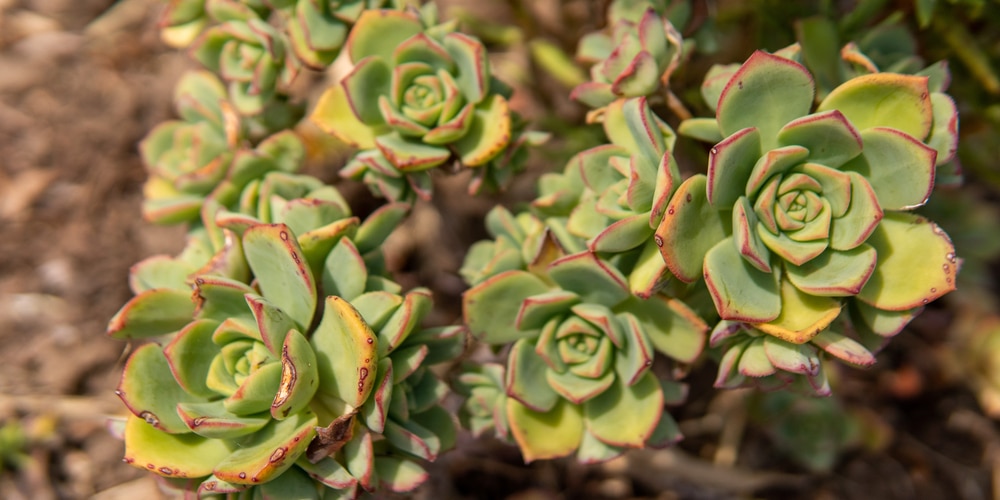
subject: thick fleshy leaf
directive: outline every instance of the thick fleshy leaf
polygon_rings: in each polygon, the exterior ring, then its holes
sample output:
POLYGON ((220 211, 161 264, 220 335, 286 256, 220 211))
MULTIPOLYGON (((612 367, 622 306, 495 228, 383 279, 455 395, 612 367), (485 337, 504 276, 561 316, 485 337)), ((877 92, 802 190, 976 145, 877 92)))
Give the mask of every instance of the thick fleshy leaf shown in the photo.
POLYGON ((242 282, 219 276, 199 276, 194 279, 195 289, 193 299, 197 304, 197 318, 219 321, 233 320, 246 324, 253 324, 253 319, 245 298, 247 294, 255 293, 254 289, 242 282))
POLYGON ((183 420, 177 415, 176 405, 181 402, 199 402, 203 399, 186 393, 174 378, 167 359, 157 344, 145 344, 137 349, 129 358, 125 365, 116 393, 134 415, 138 416, 157 429, 169 433, 182 433, 190 432, 183 420))
POLYGON ((364 321, 374 330, 378 330, 384 325, 399 306, 403 302, 403 298, 395 291, 388 291, 374 290, 361 295, 351 301, 352 306, 360 313, 364 321))
POLYGON ((609 226, 592 239, 588 245, 593 252, 605 252, 616 253, 628 251, 645 243, 652 236, 652 231, 649 226, 649 215, 644 213, 628 217, 618 221, 609 226))
POLYGON ((777 372, 777 368, 771 363, 766 352, 763 337, 758 337, 749 342, 744 348, 737 367, 739 373, 747 377, 759 378, 772 376, 777 372))
POLYGON ((879 205, 884 210, 908 210, 924 204, 933 190, 936 151, 910 136, 890 128, 875 127, 864 131, 860 134, 864 142, 864 150, 862 155, 843 166, 843 170, 857 172, 867 180, 877 196, 879 205))
POLYGON ((132 298, 121 308, 109 322, 107 331, 109 336, 118 339, 142 339, 176 332, 190 322, 195 312, 195 304, 191 299, 190 291, 162 288, 145 291, 132 298))
POLYGON ((836 169, 862 152, 862 139, 857 129, 838 110, 831 110, 802 117, 787 124, 778 133, 778 144, 782 146, 797 145, 809 150, 809 161, 836 169))
POLYGON ((612 307, 626 298, 630 295, 626 278, 615 268, 600 260, 594 253, 584 252, 561 258, 553 262, 548 268, 549 277, 564 289, 578 294, 583 302, 601 304, 612 307))
POLYGON ((559 397, 547 383, 542 383, 546 374, 550 369, 542 357, 536 351, 531 339, 521 339, 513 344, 508 360, 505 386, 507 395, 517 400, 522 404, 536 411, 543 412, 551 410, 556 403, 559 397))
MULTIPOLYGON (((705 102, 713 112, 716 111, 721 94, 734 74, 740 69, 741 65, 736 63, 724 65, 716 64, 709 68, 701 87, 700 92, 705 102)), ((718 142, 716 141, 707 141, 710 142, 718 142)))
POLYGON ((423 31, 423 27, 417 17, 409 13, 391 10, 370 9, 363 12, 354 25, 345 44, 345 49, 355 63, 368 56, 376 56, 390 64, 393 60, 393 53, 399 45, 409 38, 423 31))
POLYGON ((894 311, 902 311, 919 307, 955 289, 955 280, 958 268, 954 247, 948 236, 934 223, 918 215, 896 212, 888 212, 868 241, 878 252, 877 268, 857 298, 879 309, 894 311))
POLYGON ((400 224, 409 212, 410 206, 405 203, 389 203, 381 206, 369 215, 359 227, 353 241, 362 255, 382 246, 385 240, 400 224))
POLYGON ((766 185, 774 176, 786 172, 807 159, 810 151, 800 146, 786 146, 777 148, 768 151, 756 161, 745 187, 744 194, 749 197, 754 197, 760 189, 766 185))
POLYGON ((533 330, 542 328, 551 318, 557 314, 565 313, 572 306, 580 302, 580 298, 577 294, 563 290, 556 290, 526 298, 522 303, 516 319, 516 327, 522 330, 533 330))
POLYGON ((579 447, 585 427, 580 408, 560 399, 551 410, 544 412, 537 412, 513 399, 508 399, 506 411, 511 433, 521 450, 525 462, 529 463, 535 460, 557 458, 569 455, 579 447))
POLYGON ((281 381, 281 364, 277 362, 271 362, 253 370, 242 382, 237 390, 224 400, 225 409, 230 412, 242 416, 267 411, 270 407, 281 381))
POLYGON ((605 106, 614 101, 616 97, 612 91, 610 83, 596 82, 591 81, 582 83, 574 87, 570 95, 570 99, 578 101, 592 108, 597 108, 605 106))
POLYGON ((280 224, 254 226, 244 233, 243 244, 248 263, 253 271, 263 296, 291 317, 302 331, 307 329, 311 324, 316 307, 316 284, 311 271, 294 236, 286 225, 280 224))
POLYGON ((828 353, 848 363, 864 367, 872 366, 876 361, 873 354, 856 341, 839 333, 835 332, 830 329, 826 329, 812 339, 812 343, 816 345, 828 353))
POLYGON ((453 143, 462 163, 467 166, 474 167, 483 165, 498 155, 511 143, 511 116, 507 100, 499 94, 492 94, 475 108, 470 128, 465 135, 453 143))
POLYGON ((628 387, 620 380, 597 397, 588 401, 584 406, 584 418, 587 429, 603 442, 615 446, 641 448, 652 434, 660 420, 663 410, 664 398, 658 381, 651 372, 647 372, 634 384, 628 387))
POLYGON ((163 350, 175 379, 186 392, 201 397, 210 398, 218 395, 205 385, 212 359, 219 353, 219 348, 212 341, 213 334, 219 323, 209 320, 197 320, 188 324, 163 350))
POLYGON ((849 296, 858 294, 868 280, 875 268, 877 257, 875 249, 869 245, 864 244, 853 249, 844 251, 828 250, 801 266, 790 264, 785 266, 785 277, 800 290, 811 295, 824 296, 849 296))
POLYGON ((394 381, 392 359, 384 358, 379 363, 377 377, 373 389, 372 396, 362 405, 361 415, 367 425, 372 431, 382 433, 388 413, 389 404, 392 398, 394 381))
POLYGON ((264 427, 272 419, 265 413, 240 417, 225 410, 222 400, 212 402, 202 403, 179 403, 177 409, 178 414, 187 424, 191 431, 203 437, 215 439, 231 439, 253 433, 264 427))
POLYGON ((669 279, 671 275, 654 241, 649 239, 643 247, 628 277, 630 290, 639 298, 647 299, 653 296, 669 279))
POLYGON ((639 51, 612 83, 611 92, 616 95, 620 96, 635 97, 648 95, 656 91, 660 83, 660 71, 653 55, 646 51, 639 51))
POLYGON ((342 451, 344 459, 344 464, 348 470, 358 481, 359 485, 366 489, 371 489, 375 480, 374 473, 374 454, 372 434, 360 423, 355 423, 353 432, 354 437, 344 444, 342 451))
POLYGON ((717 116, 722 133, 727 136, 747 127, 757 127, 761 135, 762 150, 770 150, 777 145, 776 135, 778 131, 789 122, 809 113, 814 98, 814 86, 812 78, 806 68, 790 60, 756 50, 730 79, 722 91, 718 101, 717 116))
POLYGON ((253 313, 260 339, 275 357, 279 357, 287 333, 296 326, 294 321, 279 308, 262 297, 255 295, 247 294, 246 301, 253 313))
POLYGON ((883 218, 883 211, 880 207, 875 193, 870 184, 859 174, 855 172, 848 172, 851 183, 851 203, 846 213, 841 217, 833 219, 831 223, 829 244, 833 250, 848 250, 858 247, 867 240, 883 218))
POLYGON ((419 324, 433 306, 431 292, 425 288, 416 288, 406 294, 403 302, 399 307, 379 330, 379 355, 383 356, 404 343, 407 337, 419 324))
POLYGON ((345 467, 331 457, 326 457, 314 463, 308 460, 304 457, 300 457, 296 462, 296 466, 304 470, 311 478, 328 487, 339 490, 347 490, 357 484, 357 479, 351 476, 345 467))
POLYGON ((770 321, 778 317, 782 309, 782 301, 779 295, 778 273, 765 273, 757 269, 744 259, 737 250, 732 237, 721 241, 709 250, 705 258, 704 271, 705 280, 717 310, 722 319, 756 323, 770 321))
POLYGON ((409 459, 391 456, 380 457, 375 458, 375 473, 378 478, 380 486, 397 493, 404 493, 414 490, 428 479, 429 475, 425 469, 415 462, 409 459))
POLYGON ((409 420, 401 423, 396 422, 391 419, 386 422, 384 434, 386 440, 401 452, 429 461, 435 460, 440 450, 440 442, 436 435, 417 423, 409 420))
POLYGON ((721 210, 730 209, 740 196, 742 196, 755 164, 761 155, 761 137, 757 128, 745 128, 734 133, 717 144, 710 151, 708 170, 707 198, 714 207, 721 210))
POLYGON ((144 259, 130 268, 129 275, 129 282, 130 288, 136 295, 153 289, 164 288, 179 290, 184 290, 188 288, 187 279, 196 269, 195 265, 173 257, 164 255, 159 255, 144 259))
POLYGON ((931 97, 933 113, 933 125, 929 136, 926 141, 927 145, 937 150, 937 157, 936 164, 941 165, 953 159, 956 153, 958 144, 958 112, 955 102, 947 95, 941 92, 932 92, 931 97))
POLYGON ((773 336, 765 336, 764 341, 764 351, 770 363, 775 367, 781 370, 793 373, 814 375, 819 372, 820 362, 815 349, 808 344, 796 344, 790 343, 773 336))
POLYGON ((758 224, 757 217, 747 198, 741 195, 734 207, 732 216, 733 240, 740 254, 752 265, 759 270, 766 273, 771 272, 770 253, 759 237, 756 228, 758 224))
POLYGON ((292 466, 301 454, 305 451, 316 432, 317 416, 311 412, 305 411, 281 421, 274 420, 262 429, 245 440, 237 442, 237 449, 217 465, 214 470, 215 475, 222 480, 237 484, 254 484, 271 480, 292 466))
POLYGON ((901 332, 906 325, 922 310, 922 307, 908 310, 898 311, 889 311, 876 308, 860 301, 852 301, 852 309, 856 312, 856 316, 874 333, 883 337, 891 337, 901 332))
POLYGON ((681 135, 712 144, 716 144, 724 139, 719 129, 718 121, 714 118, 692 118, 683 121, 678 127, 677 132, 681 135))
POLYGON ((326 299, 322 320, 309 340, 315 350, 319 379, 319 392, 339 399, 348 404, 352 409, 360 406, 368 397, 375 383, 378 363, 376 336, 357 310, 349 303, 337 296, 331 296, 326 299))
POLYGON ((466 100, 473 103, 478 103, 483 100, 488 89, 489 65, 484 45, 476 39, 462 33, 455 32, 447 34, 444 38, 444 47, 451 56, 457 66, 457 76, 456 81, 466 100))
POLYGON ((136 467, 147 469, 164 477, 183 478, 195 478, 209 476, 217 464, 231 453, 230 444, 224 440, 207 439, 195 434, 167 434, 146 423, 142 418, 130 415, 125 426, 125 446, 124 461, 136 467))
POLYGON ((428 346, 424 345, 412 345, 393 351, 391 356, 391 360, 393 364, 393 383, 398 383, 404 380, 419 369, 427 355, 429 350, 428 346))
POLYGON ((703 351, 708 327, 698 314, 679 299, 670 298, 662 294, 658 294, 646 299, 631 299, 621 307, 636 317, 644 333, 655 349, 671 358, 684 363, 693 363, 703 351))
POLYGON ((630 386, 638 382, 641 376, 648 371, 652 364, 654 354, 653 347, 644 334, 643 328, 638 319, 632 313, 624 313, 621 318, 624 340, 624 349, 616 350, 615 369, 619 380, 630 386))
POLYGON ((781 312, 773 321, 757 323, 754 327, 766 333, 795 344, 801 344, 810 340, 826 328, 839 316, 842 306, 840 302, 831 298, 808 295, 800 291, 787 280, 782 280, 780 285, 781 295, 781 312))
POLYGON ((406 138, 396 132, 375 137, 376 145, 388 161, 392 163, 395 167, 404 172, 416 172, 426 170, 440 165, 450 158, 451 152, 445 147, 428 145, 413 139, 406 138))
POLYGON ((677 190, 668 206, 666 213, 654 236, 655 241, 668 268, 679 280, 690 283, 696 281, 702 274, 703 262, 708 251, 727 235, 728 218, 712 207, 706 196, 707 177, 699 174, 687 179, 677 190))
POLYGON ((521 331, 514 322, 524 300, 533 295, 537 295, 549 291, 549 286, 539 278, 529 273, 521 271, 508 271, 489 278, 463 293, 463 314, 465 323, 474 337, 491 344, 504 344, 532 335, 533 331, 521 331))
POLYGON ((333 85, 321 95, 310 118, 320 129, 335 136, 345 143, 361 149, 370 149, 375 147, 375 131, 363 123, 353 112, 345 91, 342 85, 333 85))
POLYGON ((817 111, 838 110, 859 130, 863 131, 873 127, 886 127, 893 128, 921 140, 927 137, 932 125, 932 113, 927 77, 888 73, 874 73, 854 78, 835 88, 820 104, 817 111))
POLYGON ((276 419, 283 419, 306 408, 318 388, 319 378, 316 357, 308 340, 296 330, 290 330, 285 338, 281 353, 281 362, 282 368, 281 381, 271 406, 271 415, 276 419))
POLYGON ((582 464, 593 464, 605 462, 622 455, 627 450, 624 448, 610 445, 602 441, 596 437, 590 432, 585 429, 576 456, 576 460, 582 464))
POLYGON ((424 411, 410 416, 411 420, 425 429, 429 430, 438 440, 440 444, 440 451, 443 452, 452 449, 456 443, 458 430, 454 416, 450 411, 439 405, 435 405, 424 411))
MULTIPOLYGON (((545 380, 559 395, 573 403, 580 404, 606 391, 614 382, 616 378, 614 372, 609 370, 594 378, 580 376, 569 370, 561 373, 551 370, 546 372, 545 380)), ((598 362, 602 360, 594 357, 593 361, 598 362)))
POLYGON ((719 368, 713 386, 722 389, 729 389, 741 387, 746 377, 740 373, 737 368, 745 346, 750 342, 748 340, 744 342, 730 346, 725 352, 719 362, 719 368))

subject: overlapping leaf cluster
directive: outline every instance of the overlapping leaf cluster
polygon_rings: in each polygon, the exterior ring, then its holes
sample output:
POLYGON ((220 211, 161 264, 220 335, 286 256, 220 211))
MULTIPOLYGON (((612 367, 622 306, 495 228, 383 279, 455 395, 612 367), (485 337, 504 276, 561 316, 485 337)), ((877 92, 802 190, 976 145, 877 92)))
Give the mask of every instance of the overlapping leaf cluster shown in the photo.
POLYGON ((153 257, 134 266, 131 282, 136 294, 109 323, 109 335, 123 339, 151 339, 130 355, 117 392, 132 414, 124 424, 127 462, 154 471, 180 487, 203 494, 240 492, 260 484, 261 492, 300 491, 316 496, 328 487, 347 495, 379 487, 408 492, 427 477, 417 459, 431 460, 454 443, 455 429, 448 413, 438 405, 448 389, 426 367, 455 357, 465 346, 459 328, 420 329, 419 324, 431 307, 430 292, 421 288, 406 292, 385 276, 380 245, 407 212, 403 205, 386 205, 362 223, 352 215, 337 190, 310 177, 275 172, 253 181, 243 190, 237 210, 229 210, 210 200, 202 210, 203 224, 180 257, 153 257))
MULTIPOLYGON (((817 101, 813 76, 799 61, 798 45, 775 54, 756 52, 741 66, 716 66, 707 76, 701 91, 717 117, 685 121, 680 132, 717 142, 711 149, 707 175, 692 176, 679 189, 655 235, 668 268, 682 281, 705 280, 722 321, 713 334, 713 344, 728 340, 717 384, 726 387, 748 384, 776 387, 792 383, 825 395, 830 391, 818 354, 821 350, 862 367, 875 362, 870 351, 901 330, 924 305, 954 289, 958 263, 950 239, 933 223, 908 211, 925 203, 933 189, 936 167, 951 160, 957 139, 957 117, 954 104, 942 91, 947 78, 939 65, 921 76, 876 72, 871 64, 817 101)), ((848 46, 845 56, 857 61, 858 55, 848 46)))
POLYGON ((458 416, 468 429, 513 440, 527 461, 572 455, 584 462, 605 461, 633 448, 669 445, 682 437, 666 406, 683 401, 687 387, 677 381, 713 347, 720 347, 717 387, 791 387, 823 395, 832 391, 824 367, 828 354, 860 367, 874 363, 874 351, 896 334, 928 303, 953 290, 959 263, 949 238, 933 223, 911 212, 929 198, 940 170, 949 168, 957 142, 957 109, 945 92, 949 78, 944 64, 903 73, 883 72, 853 43, 844 47, 825 73, 815 50, 819 23, 804 30, 807 43, 710 70, 701 91, 714 117, 683 120, 679 133, 710 143, 706 173, 683 178, 673 153, 678 137, 658 110, 679 108, 668 81, 682 60, 683 40, 668 20, 667 2, 616 0, 609 5, 608 28, 582 38, 577 58, 589 64, 591 80, 576 87, 572 96, 592 108, 587 121, 601 125, 607 143, 576 153, 562 170, 540 176, 537 199, 518 212, 496 206, 485 219, 491 239, 472 245, 460 273, 471 288, 463 296, 463 325, 425 329, 420 324, 432 307, 428 289, 403 290, 387 273, 381 246, 418 199, 432 196, 433 170, 471 170, 470 193, 502 187, 524 166, 526 147, 545 141, 510 110, 510 89, 493 76, 484 43, 438 20, 434 4, 377 0, 173 0, 164 14, 163 39, 190 52, 207 70, 184 75, 174 97, 179 118, 157 126, 140 145, 149 173, 142 212, 155 223, 189 223, 188 244, 179 255, 151 257, 134 266, 129 280, 135 295, 108 324, 114 338, 143 341, 130 355, 117 392, 131 413, 120 425, 127 463, 153 471, 178 488, 202 495, 218 494, 341 498, 378 490, 411 491, 427 478, 420 460, 433 460, 456 441, 452 416, 440 406, 448 388, 428 368, 461 355, 466 331, 500 355, 495 363, 465 363, 453 379, 456 391, 467 397, 458 416), (304 107, 286 93, 302 68, 326 69, 343 49, 349 69, 319 97, 310 118, 317 126, 358 149, 340 174, 361 181, 389 202, 361 221, 335 187, 298 172, 307 151, 295 128, 304 107))

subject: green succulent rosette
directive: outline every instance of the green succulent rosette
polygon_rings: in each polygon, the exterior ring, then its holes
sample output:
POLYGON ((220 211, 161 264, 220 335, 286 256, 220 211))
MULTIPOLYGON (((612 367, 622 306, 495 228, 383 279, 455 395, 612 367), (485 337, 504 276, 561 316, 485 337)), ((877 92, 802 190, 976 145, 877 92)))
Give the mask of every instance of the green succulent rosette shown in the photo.
POLYGON ((174 102, 181 119, 161 123, 144 138, 139 147, 142 158, 149 174, 144 190, 143 214, 149 220, 162 223, 175 223, 197 218, 202 201, 226 175, 232 163, 234 151, 240 146, 243 136, 239 118, 226 101, 225 89, 216 77, 206 72, 189 72, 182 77, 175 90, 174 102))
MULTIPOLYGON (((488 226, 497 236, 495 241, 475 245, 461 271, 474 286, 463 295, 463 315, 473 337, 492 345, 512 344, 505 363, 503 397, 494 393, 485 400, 481 390, 467 405, 466 418, 474 418, 484 430, 488 416, 499 434, 513 437, 527 461, 577 454, 579 461, 588 462, 608 460, 630 448, 667 445, 680 437, 674 421, 662 408, 676 388, 672 382, 659 381, 650 370, 656 351, 682 363, 690 363, 701 353, 707 328, 702 320, 682 302, 659 294, 643 300, 631 294, 626 277, 613 265, 586 250, 568 255, 550 226, 557 227, 557 219, 544 222, 530 215, 513 216, 502 209, 489 215, 488 226)), ((464 383, 485 382, 480 375, 469 375, 464 383)), ((562 232, 568 240, 582 246, 582 241, 562 232)))
POLYGON ((340 83, 327 90, 318 103, 312 118, 320 127, 359 149, 378 149, 390 164, 405 173, 422 171, 454 161, 468 167, 481 167, 505 150, 511 140, 511 116, 504 87, 491 76, 485 48, 479 40, 454 31, 447 25, 432 26, 427 17, 413 11, 369 10, 362 14, 352 30, 345 47, 355 67, 340 83))
POLYGON ((431 306, 429 291, 418 289, 403 294, 399 286, 384 276, 380 244, 406 212, 405 206, 389 205, 359 224, 335 189, 309 177, 274 173, 245 187, 238 211, 211 204, 203 210, 205 225, 180 256, 151 258, 135 267, 132 282, 137 294, 109 323, 109 335, 123 339, 151 339, 130 355, 117 392, 132 413, 124 425, 125 461, 169 479, 174 486, 201 494, 245 492, 254 487, 266 495, 300 491, 317 498, 327 489, 351 497, 359 490, 410 491, 427 478, 419 460, 431 460, 454 443, 455 429, 450 415, 438 405, 448 390, 426 367, 454 358, 465 348, 461 328, 420 329, 419 325, 431 306))
POLYGON ((301 63, 290 53, 285 35, 250 11, 246 17, 237 17, 209 28, 203 32, 190 48, 192 56, 210 70, 219 75, 228 85, 228 92, 234 108, 242 115, 253 116, 264 112, 275 99, 281 89, 287 88, 298 72, 301 63))
POLYGON ((617 2, 609 10, 609 25, 608 32, 591 33, 581 38, 576 58, 585 63, 592 64, 590 72, 591 80, 575 87, 570 97, 596 109, 605 106, 617 99, 653 95, 666 86, 670 76, 679 63, 682 45, 682 37, 669 21, 652 6, 629 5, 617 2))
POLYGON ((877 73, 856 77, 835 88, 814 109, 814 83, 808 70, 789 58, 757 51, 739 68, 723 67, 710 72, 702 91, 708 101, 716 103, 716 119, 698 119, 680 129, 703 138, 714 127, 720 140, 711 150, 707 175, 692 176, 679 187, 655 236, 667 266, 676 277, 689 283, 704 277, 721 319, 749 324, 753 329, 793 344, 816 343, 849 301, 864 310, 855 329, 883 330, 886 324, 909 320, 920 307, 954 289, 956 261, 951 240, 933 223, 909 211, 925 203, 933 187, 938 152, 932 145, 940 129, 927 77, 877 73))
POLYGON ((304 146, 293 131, 282 131, 265 138, 251 148, 247 136, 252 126, 240 118, 228 104, 223 84, 210 73, 200 71, 187 73, 178 84, 175 100, 180 120, 167 121, 154 128, 140 144, 140 152, 150 176, 144 186, 143 214, 149 220, 163 225, 197 221, 205 200, 210 197, 227 206, 236 202, 240 192, 249 182, 271 171, 295 172, 300 166, 305 155, 304 146))

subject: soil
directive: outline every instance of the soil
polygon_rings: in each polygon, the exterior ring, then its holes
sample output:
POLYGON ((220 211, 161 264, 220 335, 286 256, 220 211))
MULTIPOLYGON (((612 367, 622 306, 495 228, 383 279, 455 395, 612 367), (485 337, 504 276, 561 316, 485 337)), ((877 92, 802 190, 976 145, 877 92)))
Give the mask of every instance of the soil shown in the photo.
MULTIPOLYGON (((135 145, 154 125, 172 116, 171 91, 181 72, 192 65, 184 54, 164 46, 158 39, 156 22, 160 4, 154 0, 0 0, 0 497, 10 499, 99 498, 167 498, 151 475, 121 463, 123 445, 106 432, 106 418, 126 411, 113 394, 129 345, 105 337, 106 322, 131 295, 126 282, 129 266, 147 256, 178 251, 183 241, 183 228, 156 227, 143 221, 138 212, 145 173, 135 145), (26 438, 21 456, 9 435, 26 438)), ((951 315, 945 306, 930 309, 879 357, 875 369, 840 371, 839 389, 860 423, 861 437, 846 444, 828 472, 812 472, 780 450, 779 440, 746 410, 749 393, 712 391, 712 363, 692 370, 690 402, 674 412, 688 439, 670 450, 636 452, 606 464, 584 466, 565 460, 524 465, 515 448, 494 440, 461 436, 458 448, 432 465, 432 479, 414 495, 423 498, 744 498, 988 498, 996 494, 1000 443, 995 422, 984 415, 971 391, 950 377, 939 353, 951 315)), ((440 189, 456 193, 422 206, 388 251, 404 285, 432 287, 440 306, 433 321, 443 323, 457 318, 462 283, 456 274, 466 246, 484 236, 480 220, 492 203, 525 200, 531 180, 522 181, 506 198, 468 201, 461 180, 444 181, 440 189)), ((362 187, 344 187, 361 214, 375 206, 362 187)))

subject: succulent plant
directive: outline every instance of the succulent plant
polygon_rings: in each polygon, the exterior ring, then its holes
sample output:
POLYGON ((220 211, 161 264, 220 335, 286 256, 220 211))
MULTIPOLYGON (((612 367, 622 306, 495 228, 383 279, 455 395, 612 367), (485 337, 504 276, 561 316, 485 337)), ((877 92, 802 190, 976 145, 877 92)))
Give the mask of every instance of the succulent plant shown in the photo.
POLYGON ((575 87, 570 97, 595 108, 604 107, 616 99, 652 95, 666 85, 671 74, 679 63, 682 43, 682 36, 665 17, 646 2, 614 2, 609 9, 609 33, 597 32, 586 35, 580 41, 577 58, 583 62, 591 64, 591 80, 575 87))
POLYGON ((210 73, 201 71, 187 73, 178 84, 175 100, 180 120, 167 121, 154 128, 140 144, 140 150, 149 174, 144 190, 143 212, 146 218, 157 223, 169 224, 196 220, 206 197, 211 196, 224 205, 233 204, 246 184, 270 171, 293 172, 300 167, 304 154, 304 148, 294 131, 283 131, 265 138, 253 150, 247 147, 245 124, 228 104, 223 84, 210 73))
POLYGON ((465 347, 460 327, 421 330, 417 327, 430 308, 430 293, 420 288, 400 296, 401 288, 383 275, 380 244, 406 212, 406 206, 388 205, 359 225, 337 191, 313 178, 274 172, 246 185, 234 209, 227 209, 211 199, 203 208, 204 228, 178 258, 152 257, 134 268, 133 286, 137 294, 111 321, 108 334, 119 339, 153 339, 130 355, 118 392, 132 413, 124 427, 127 461, 177 481, 176 486, 204 494, 242 491, 259 483, 262 494, 298 489, 315 492, 325 487, 352 492, 355 488, 405 491, 416 487, 427 475, 414 458, 432 460, 455 441, 451 417, 438 405, 448 389, 426 367, 455 357, 465 347))
POLYGON ((227 83, 231 101, 238 112, 244 115, 257 115, 264 111, 279 90, 286 88, 298 73, 300 62, 290 53, 285 35, 257 16, 249 9, 244 13, 204 31, 191 47, 192 56, 207 68, 222 77, 227 83))
POLYGON ((181 119, 164 122, 153 129, 140 144, 140 151, 150 176, 144 189, 145 198, 143 206, 144 215, 153 222, 174 223, 196 218, 203 198, 215 187, 226 174, 231 164, 234 151, 242 141, 239 116, 228 106, 225 89, 216 77, 206 72, 189 72, 182 77, 175 90, 174 102, 181 119))
POLYGON ((340 83, 328 89, 318 103, 312 118, 319 126, 350 144, 363 149, 379 148, 386 160, 399 170, 406 173, 430 169, 454 160, 469 168, 482 166, 501 153, 511 141, 511 118, 504 87, 491 76, 484 46, 477 39, 453 31, 446 25, 431 26, 426 17, 412 11, 369 10, 360 16, 346 43, 346 49, 355 67, 340 83))
POLYGON ((933 187, 937 150, 921 141, 934 142, 939 130, 927 77, 877 73, 856 77, 837 87, 814 108, 814 83, 807 69, 791 59, 757 51, 740 68, 724 67, 709 73, 702 93, 711 104, 717 95, 716 119, 701 119, 681 128, 703 138, 714 126, 721 140, 711 150, 707 175, 692 176, 679 187, 655 236, 666 264, 679 279, 690 282, 704 276, 721 319, 750 324, 754 329, 793 344, 824 343, 822 334, 840 314, 850 296, 865 310, 858 325, 893 335, 920 307, 952 290, 958 266, 950 239, 933 223, 908 211, 925 203, 933 187))
MULTIPOLYGON (((656 351, 683 363, 693 361, 701 352, 706 325, 681 301, 657 294, 645 300, 632 295, 624 275, 589 251, 567 254, 546 224, 531 216, 514 217, 504 211, 494 211, 487 226, 498 235, 494 244, 477 244, 468 257, 462 273, 478 283, 463 295, 464 320, 473 336, 489 344, 513 344, 507 358, 503 405, 507 426, 527 461, 576 454, 584 462, 610 459, 627 449, 667 444, 679 436, 674 420, 663 409, 665 398, 661 381, 649 371, 656 351), (531 437, 546 434, 545 441, 531 437)), ((480 418, 484 418, 489 401, 475 400, 480 418)))

